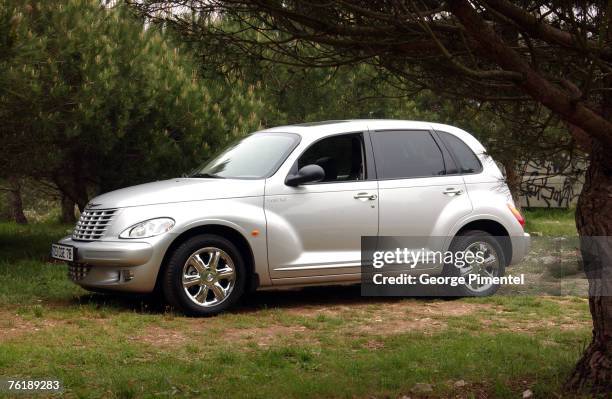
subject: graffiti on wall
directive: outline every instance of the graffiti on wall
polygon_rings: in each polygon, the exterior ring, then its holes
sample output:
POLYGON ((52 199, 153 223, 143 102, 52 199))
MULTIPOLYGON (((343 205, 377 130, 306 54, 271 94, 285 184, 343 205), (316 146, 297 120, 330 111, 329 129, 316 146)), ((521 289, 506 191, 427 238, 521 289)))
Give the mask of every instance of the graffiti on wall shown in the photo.
POLYGON ((526 166, 521 189, 521 205, 525 207, 542 207, 565 208, 575 205, 582 188, 584 181, 584 173, 586 164, 583 160, 570 162, 538 161, 532 161, 526 166))

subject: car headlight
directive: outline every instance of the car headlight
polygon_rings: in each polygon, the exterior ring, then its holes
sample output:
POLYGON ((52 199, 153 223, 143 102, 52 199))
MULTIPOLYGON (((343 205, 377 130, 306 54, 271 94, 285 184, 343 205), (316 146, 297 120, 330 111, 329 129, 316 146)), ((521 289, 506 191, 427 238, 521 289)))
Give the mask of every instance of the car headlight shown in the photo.
POLYGON ((163 217, 148 220, 138 223, 124 230, 119 236, 120 238, 129 239, 147 238, 162 234, 170 230, 174 226, 175 222, 174 219, 163 217))

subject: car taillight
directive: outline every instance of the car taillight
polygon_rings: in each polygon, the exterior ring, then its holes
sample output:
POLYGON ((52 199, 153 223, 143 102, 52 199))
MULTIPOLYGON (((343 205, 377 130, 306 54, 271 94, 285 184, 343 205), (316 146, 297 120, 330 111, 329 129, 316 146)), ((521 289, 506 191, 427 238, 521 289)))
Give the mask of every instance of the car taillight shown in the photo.
POLYGON ((507 204, 507 205, 509 209, 512 213, 521 226, 525 227, 524 226, 525 224, 525 220, 521 213, 519 211, 515 206, 511 204, 507 204))

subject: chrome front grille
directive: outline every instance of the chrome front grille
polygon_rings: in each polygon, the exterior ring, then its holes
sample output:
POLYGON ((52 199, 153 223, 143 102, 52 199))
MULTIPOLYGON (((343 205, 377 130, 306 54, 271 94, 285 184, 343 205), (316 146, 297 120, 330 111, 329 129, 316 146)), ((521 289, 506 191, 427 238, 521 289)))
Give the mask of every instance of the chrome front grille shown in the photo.
POLYGON ((85 209, 82 214, 73 232, 72 237, 74 240, 89 241, 94 241, 102 238, 117 211, 116 209, 103 209, 97 210, 85 209))

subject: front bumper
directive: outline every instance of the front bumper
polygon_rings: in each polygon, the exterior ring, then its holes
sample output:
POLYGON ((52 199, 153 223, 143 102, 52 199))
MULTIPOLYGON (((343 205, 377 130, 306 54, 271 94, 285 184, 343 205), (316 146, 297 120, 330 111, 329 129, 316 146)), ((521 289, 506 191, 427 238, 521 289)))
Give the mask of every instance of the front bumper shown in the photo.
POLYGON ((74 240, 70 237, 66 237, 57 242, 61 244, 70 245, 76 248, 76 260, 69 263, 69 277, 77 284, 87 289, 98 290, 109 290, 145 293, 153 291, 160 266, 166 249, 165 241, 169 241, 169 238, 158 240, 154 242, 118 241, 80 241, 74 240))

